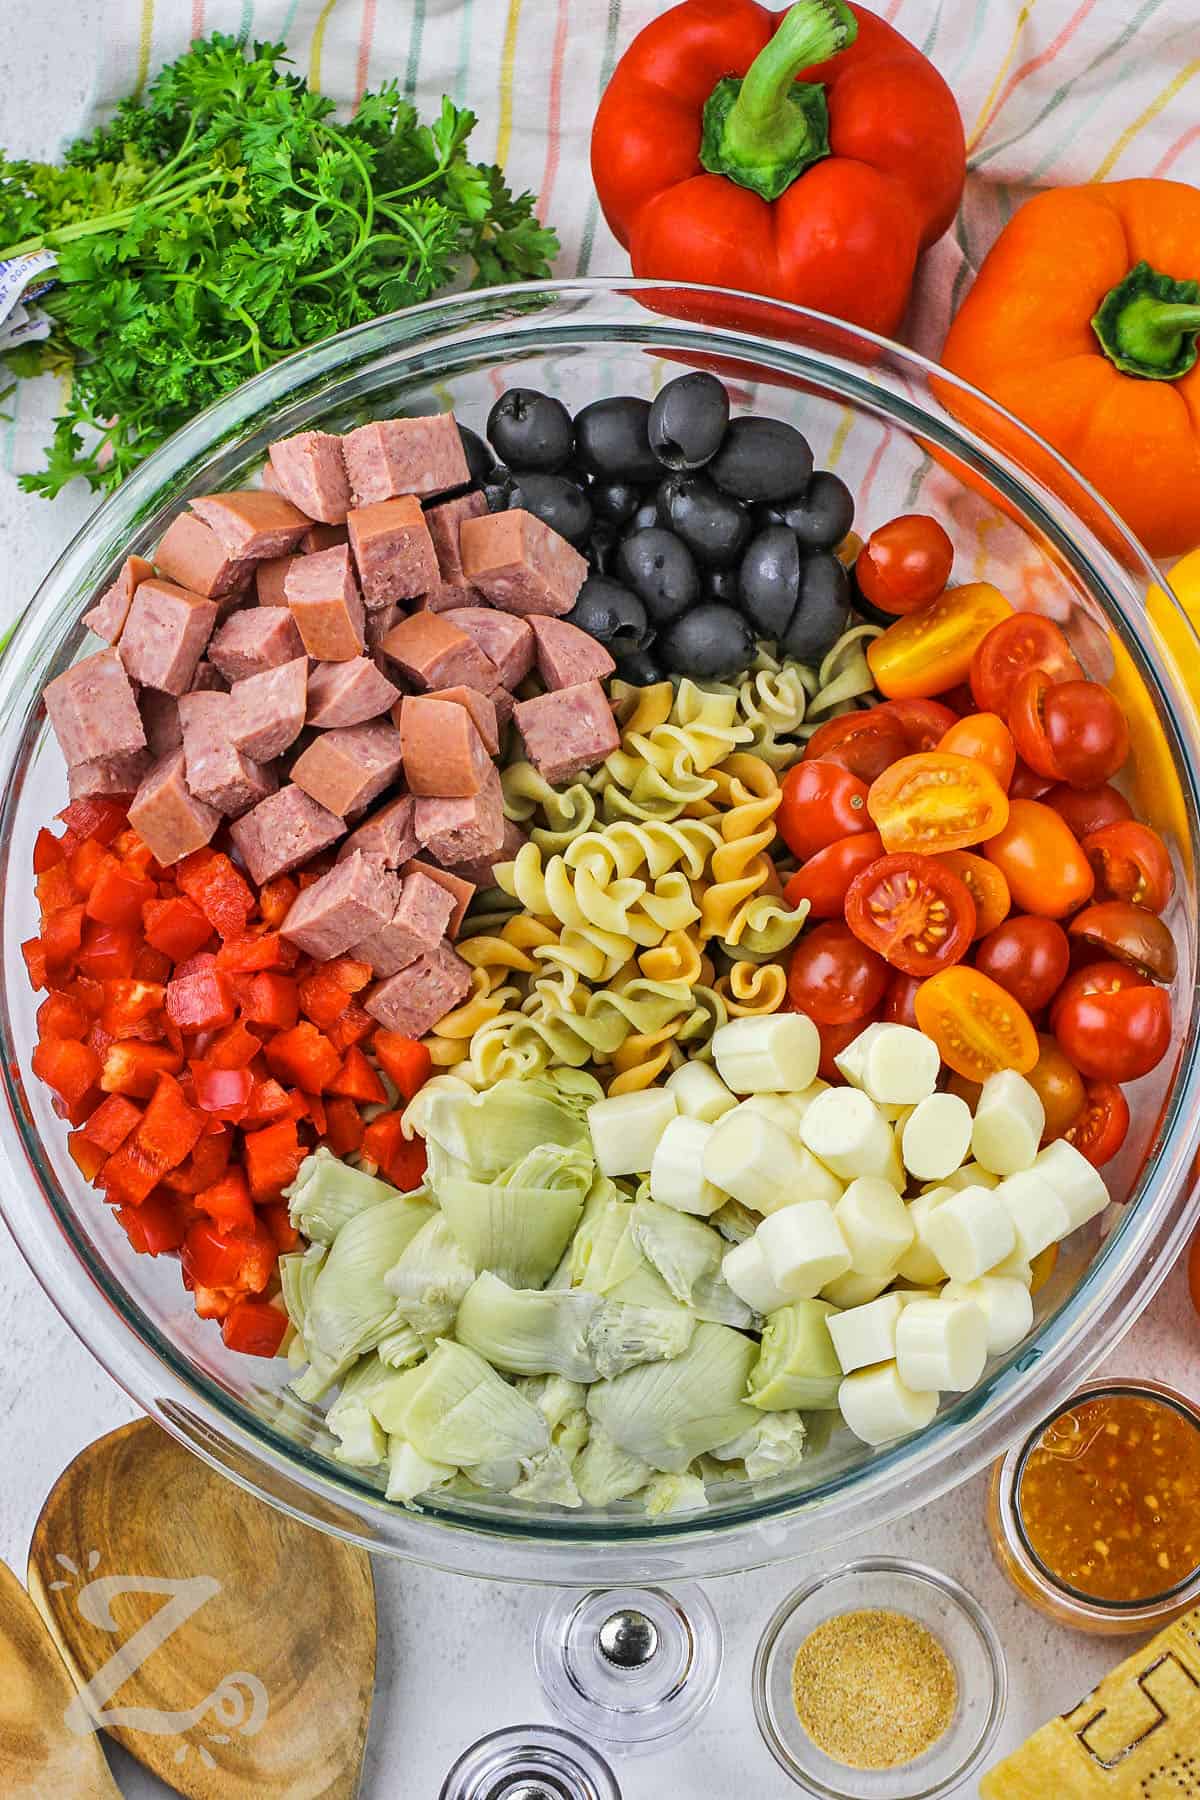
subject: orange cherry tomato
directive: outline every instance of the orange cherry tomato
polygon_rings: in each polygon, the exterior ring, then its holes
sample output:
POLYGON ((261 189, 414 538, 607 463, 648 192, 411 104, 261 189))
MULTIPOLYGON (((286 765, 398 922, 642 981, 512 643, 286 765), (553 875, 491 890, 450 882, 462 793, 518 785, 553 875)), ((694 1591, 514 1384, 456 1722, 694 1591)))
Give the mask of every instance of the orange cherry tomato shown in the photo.
POLYGON ((1051 1028, 1068 1056, 1087 1079, 1122 1083, 1138 1079, 1154 1068, 1167 1052, 1171 1036, 1171 1005, 1168 993, 1149 984, 1143 975, 1119 962, 1111 961, 1087 965, 1070 976, 1057 995, 1051 1011, 1051 1028))
POLYGON ((1005 790, 1009 788, 1015 770, 1016 752, 1012 735, 1005 721, 996 714, 980 712, 962 718, 949 728, 937 747, 941 750, 960 754, 981 762, 988 767, 1005 790))
POLYGON ((1089 906, 1073 918, 1068 929, 1070 938, 1129 966, 1152 979, 1170 983, 1176 973, 1177 958, 1173 935, 1155 913, 1126 901, 1111 900, 1089 906))
POLYGON ((1102 1081, 1087 1083, 1085 1107, 1063 1135, 1095 1166, 1100 1167, 1118 1153, 1127 1137, 1130 1121, 1130 1107, 1120 1087, 1111 1082, 1102 1081))
POLYGON ((1033 1068, 1026 1073, 1026 1078, 1039 1094, 1045 1114, 1045 1122, 1041 1142, 1046 1144, 1064 1135, 1081 1114, 1086 1102, 1084 1082, 1078 1071, 1066 1056, 1055 1038, 1048 1033, 1038 1033, 1039 1058, 1033 1068))
POLYGON ((1007 717, 1013 694, 1019 679, 1029 670, 1043 670, 1052 681, 1082 677, 1082 671, 1062 631, 1050 620, 1036 613, 1019 611, 1000 621, 980 642, 971 660, 970 684, 978 709, 1007 717))
POLYGON ((927 976, 962 959, 974 935, 975 910, 968 888, 944 863, 934 858, 908 853, 884 856, 854 877, 846 897, 846 922, 857 937, 895 968, 911 976, 927 976))
POLYGON ((803 760, 793 765, 783 780, 781 802, 774 820, 781 836, 794 855, 804 861, 841 838, 859 832, 874 831, 867 805, 867 784, 838 764, 803 760))
POLYGON ((1036 1064, 1039 1052, 1038 1037, 1029 1016, 1009 993, 975 969, 959 965, 933 975, 919 987, 914 1002, 919 1028, 935 1041, 944 1063, 970 1081, 983 1082, 989 1075, 1008 1068, 1024 1074, 1036 1064))
POLYGON ((1054 1242, 1032 1259, 1030 1292, 1033 1297, 1048 1283, 1054 1271, 1059 1256, 1059 1244, 1054 1242))
POLYGON ((1174 877, 1165 843, 1153 829, 1134 819, 1105 826, 1083 838, 1082 849, 1094 873, 1097 899, 1125 899, 1159 914, 1165 909, 1174 891, 1174 877))
POLYGON ((1061 918, 1075 911, 1091 898, 1095 881, 1086 855, 1058 812, 1035 800, 1012 800, 1006 825, 985 844, 984 853, 1005 875, 1014 905, 1023 911, 1050 918, 1061 918))
POLYGON ((908 752, 909 746, 907 735, 898 719, 886 713, 881 706, 841 715, 819 726, 805 748, 804 760, 837 763, 868 784, 893 763, 908 752))
POLYGON ((931 854, 969 847, 1001 832, 1008 819, 1008 797, 989 769, 970 758, 939 750, 908 756, 895 763, 873 782, 868 793, 868 809, 888 852, 916 851, 931 854))
POLYGON ((843 914, 846 894, 855 876, 883 855, 882 840, 877 832, 869 831, 841 838, 810 857, 785 885, 783 897, 789 908, 796 908, 803 900, 809 903, 811 917, 815 919, 838 918, 843 914))
POLYGON ((864 597, 880 610, 893 615, 907 615, 928 604, 943 591, 950 576, 954 554, 952 541, 939 522, 926 514, 906 514, 893 519, 872 532, 855 562, 855 576, 864 597))
POLYGON ((954 872, 965 885, 974 903, 976 917, 974 935, 977 939, 994 930, 1008 915, 1011 909, 1011 897, 1005 877, 996 865, 970 851, 956 851, 941 853, 936 860, 954 872))
POLYGON ((947 589, 927 606, 898 620, 867 646, 867 661, 878 689, 889 698, 905 699, 937 696, 966 681, 975 649, 995 625, 1012 614, 1010 603, 993 585, 981 581, 947 589))

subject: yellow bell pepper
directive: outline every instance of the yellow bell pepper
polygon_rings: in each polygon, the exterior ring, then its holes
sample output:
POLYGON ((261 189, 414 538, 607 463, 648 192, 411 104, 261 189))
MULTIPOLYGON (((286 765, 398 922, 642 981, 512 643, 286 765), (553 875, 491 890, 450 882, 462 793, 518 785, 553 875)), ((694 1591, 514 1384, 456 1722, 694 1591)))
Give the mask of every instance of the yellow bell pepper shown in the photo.
MULTIPOLYGON (((1129 725, 1131 746, 1130 765, 1134 799, 1139 815, 1183 849, 1187 841, 1186 812, 1173 758, 1146 686, 1129 655, 1115 636, 1110 638, 1115 668, 1109 686, 1123 708, 1129 725)), ((1145 606, 1155 634, 1195 705, 1200 709, 1200 652, 1195 639, 1162 587, 1150 587, 1145 606)), ((1200 549, 1186 556, 1169 571, 1170 584, 1194 631, 1200 634, 1200 549)))

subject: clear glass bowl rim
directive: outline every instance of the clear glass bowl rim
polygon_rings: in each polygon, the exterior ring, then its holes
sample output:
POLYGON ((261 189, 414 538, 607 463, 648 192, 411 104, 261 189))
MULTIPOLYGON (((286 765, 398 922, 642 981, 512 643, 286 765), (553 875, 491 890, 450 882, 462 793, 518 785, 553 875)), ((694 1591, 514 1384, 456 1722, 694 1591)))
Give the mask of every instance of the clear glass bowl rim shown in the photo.
MULTIPOLYGON (((6 1110, 0 1113, 0 1139, 9 1173, 0 1209, 36 1278, 72 1329, 139 1406, 188 1447, 248 1491, 304 1521, 373 1550, 490 1578, 548 1582, 639 1581, 731 1572, 819 1548, 923 1505, 984 1467, 1062 1399, 1131 1326, 1177 1258, 1198 1209, 1190 1189, 1200 1125, 1200 1061, 1193 1009, 1154 1170, 1154 1185, 1111 1233, 1075 1290, 1034 1338, 923 1431, 813 1490, 732 1505, 721 1518, 575 1518, 561 1514, 474 1518, 433 1506, 421 1513, 388 1506, 377 1492, 279 1432, 190 1365, 83 1245, 26 1112, 6 994, 0 1016, 6 1110)), ((987 476, 1111 600, 1111 577, 1160 586, 1200 659, 1200 642, 1162 575, 1103 500, 1036 434, 966 383, 904 347, 821 314, 787 306, 801 330, 862 347, 861 361, 757 333, 663 313, 667 292, 728 305, 731 290, 621 278, 574 279, 465 292, 367 322, 274 365, 199 415, 149 458, 90 516, 45 579, 11 634, 0 667, 0 857, 7 858, 13 770, 40 703, 41 684, 29 684, 27 665, 45 665, 78 620, 77 594, 94 591, 132 532, 170 504, 185 481, 281 407, 323 394, 372 357, 413 353, 440 334, 498 325, 495 308, 512 305, 500 324, 535 352, 539 310, 555 309, 542 332, 576 308, 611 302, 612 320, 572 326, 571 336, 654 343, 757 362, 795 378, 814 377, 932 439, 987 476), (1064 486, 1085 496, 1122 550, 1119 562, 1057 494, 949 415, 891 395, 870 377, 876 359, 996 416, 1009 438, 1061 469, 1064 486)), ((1123 640, 1158 699, 1174 750, 1195 852, 1200 853, 1200 730, 1173 661, 1141 611, 1117 605, 1123 640)))

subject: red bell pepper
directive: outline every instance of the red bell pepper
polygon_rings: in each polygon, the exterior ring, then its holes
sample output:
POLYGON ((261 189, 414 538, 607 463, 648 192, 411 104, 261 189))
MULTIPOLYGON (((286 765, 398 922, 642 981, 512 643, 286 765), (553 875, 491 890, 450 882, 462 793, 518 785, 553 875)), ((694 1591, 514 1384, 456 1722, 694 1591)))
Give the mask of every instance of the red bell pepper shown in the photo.
POLYGON ((168 898, 148 900, 143 908, 144 933, 148 943, 168 956, 175 965, 182 962, 203 948, 213 936, 212 927, 193 900, 184 895, 175 895, 168 898))
POLYGON ((182 1057, 166 1046, 154 1045, 135 1040, 111 1044, 104 1055, 99 1085, 105 1092, 128 1095, 138 1099, 150 1099, 162 1073, 177 1074, 182 1067, 182 1057))
POLYGON ((295 966, 299 954, 295 946, 274 931, 267 931, 225 941, 217 954, 218 967, 231 972, 247 973, 267 969, 289 969, 295 966))
POLYGON ((183 859, 175 868, 177 886, 195 902, 222 939, 238 938, 245 934, 246 924, 253 912, 255 903, 252 890, 227 856, 208 850, 200 850, 183 859))
POLYGON ((182 966, 192 971, 181 976, 178 971, 166 986, 166 1009, 169 1016, 181 1031, 194 1032, 219 1029, 233 1024, 235 1016, 234 997, 228 977, 217 968, 214 959, 208 959, 208 966, 191 968, 198 958, 182 966))
POLYGON ((249 1067, 262 1050, 262 1041, 241 1020, 237 1020, 219 1034, 207 1045, 203 1058, 215 1067, 225 1069, 249 1067))
POLYGON ((299 1000, 295 981, 288 975, 272 971, 260 971, 249 978, 242 1003, 242 1013, 247 1022, 265 1026, 277 1031, 288 1030, 299 1021, 299 1000))
POLYGON ((376 1027, 376 1021, 360 1006, 354 1001, 326 1028, 326 1034, 339 1053, 343 1054, 354 1045, 363 1043, 370 1038, 376 1027))
POLYGON ((164 953, 144 943, 136 953, 134 962, 133 975, 135 979, 157 983, 164 986, 172 973, 172 963, 170 958, 164 953))
POLYGON ((187 1102, 179 1082, 172 1075, 164 1073, 160 1076, 149 1104, 133 1139, 148 1154, 156 1158, 164 1172, 178 1166, 191 1152, 203 1132, 205 1121, 202 1113, 187 1102))
POLYGON ((299 1232, 292 1223, 287 1202, 280 1201, 266 1204, 259 1208, 258 1215, 267 1226, 281 1254, 299 1248, 302 1240, 299 1232))
POLYGON ((65 863, 57 863, 36 878, 35 891, 43 922, 65 908, 74 906, 81 896, 65 863))
POLYGON ((165 1171, 159 1157, 141 1146, 135 1133, 105 1162, 95 1179, 97 1185, 103 1188, 110 1203, 116 1205, 140 1205, 158 1185, 165 1171))
POLYGON ((332 1096, 326 1103, 326 1126, 325 1139, 332 1152, 340 1158, 356 1153, 361 1148, 365 1133, 365 1126, 357 1107, 352 1100, 332 1096))
MULTIPOLYGON (((615 236, 629 248, 634 274, 745 290, 829 313, 885 334, 895 334, 905 312, 918 253, 943 234, 957 211, 966 175, 963 127, 953 96, 935 67, 882 19, 842 0, 801 0, 781 17, 748 0, 685 0, 645 26, 620 60, 598 109, 592 139, 592 173, 601 205, 615 236)), ((704 317, 797 335, 798 324, 782 310, 731 299, 704 304, 704 317)))
POLYGON ((189 1227, 183 1246, 182 1259, 185 1272, 197 1286, 244 1293, 259 1293, 266 1287, 276 1265, 278 1253, 269 1230, 256 1218, 250 1227, 222 1233, 211 1221, 199 1220, 189 1227))
POLYGON ((420 1137, 406 1138, 403 1133, 401 1116, 397 1111, 380 1115, 366 1127, 362 1149, 363 1157, 374 1163, 384 1177, 406 1193, 418 1187, 425 1173, 427 1161, 425 1142, 420 1137))
POLYGON ((79 1136, 94 1144, 106 1154, 111 1155, 120 1147, 141 1122, 143 1111, 122 1095, 112 1094, 106 1097, 83 1124, 79 1136))
POLYGON ((309 1021, 302 1021, 290 1030, 277 1035, 265 1047, 267 1063, 274 1075, 285 1084, 300 1088, 309 1093, 319 1093, 335 1079, 339 1071, 341 1059, 331 1042, 309 1021))
POLYGON ((160 1015, 165 1002, 166 990, 162 984, 131 979, 116 979, 104 984, 104 1001, 100 1017, 101 1027, 114 1039, 141 1037, 151 1041, 161 1038, 161 1019, 153 1030, 144 1029, 160 1015))
POLYGON ((259 910, 264 923, 273 928, 278 928, 284 921, 299 892, 298 884, 286 875, 266 883, 259 892, 259 910))
POLYGON ((344 1013, 351 1003, 352 996, 368 985, 372 972, 369 964, 346 958, 339 958, 317 967, 299 983, 299 998, 301 1010, 314 1024, 325 1029, 344 1013))
POLYGON ((97 839, 89 837, 78 844, 67 858, 67 867, 77 895, 85 900, 103 873, 121 868, 119 860, 106 849, 97 839))
POLYGON ((365 1104, 385 1104, 388 1098, 386 1089, 365 1055, 357 1046, 353 1046, 347 1052, 341 1068, 336 1077, 329 1085, 329 1093, 343 1096, 365 1104))
POLYGON ((233 1304, 222 1323, 222 1337, 227 1348, 233 1351, 264 1357, 274 1357, 278 1353, 288 1326, 286 1311, 268 1301, 240 1297, 233 1304))
POLYGON ((82 1040, 87 1034, 91 1021, 81 1002, 70 994, 55 990, 39 1006, 36 1017, 39 1038, 71 1038, 82 1040))
POLYGON ((217 1182, 196 1194, 195 1206, 214 1223, 223 1235, 234 1229, 253 1231, 255 1215, 245 1175, 241 1169, 235 1168, 226 1171, 217 1182))
POLYGON ((45 947, 40 936, 21 942, 20 948, 26 967, 31 986, 37 991, 47 987, 49 978, 48 961, 45 947))
POLYGON ((78 967, 84 974, 101 981, 131 978, 137 952, 141 945, 141 926, 117 926, 86 919, 83 926, 82 942, 78 957, 78 967))
POLYGON ((429 1049, 421 1041, 379 1027, 373 1039, 373 1048, 379 1064, 405 1100, 411 1100, 428 1079, 432 1071, 432 1061, 429 1049))
POLYGON ((85 910, 87 917, 108 924, 122 926, 141 926, 143 906, 156 897, 155 883, 139 876, 118 864, 113 858, 109 862, 99 873, 86 897, 85 910))
POLYGON ((249 1102, 241 1123, 248 1129, 274 1122, 291 1115, 289 1097, 285 1089, 272 1077, 262 1080, 255 1079, 249 1102))
POLYGON ((32 858, 35 875, 41 875, 51 868, 64 861, 64 853, 61 841, 45 827, 41 827, 36 835, 32 858))
MULTIPOLYGON (((49 1037, 41 1040, 34 1049, 31 1060, 33 1072, 58 1096, 70 1113, 78 1109, 82 1102, 92 1095, 101 1074, 101 1060, 89 1046, 75 1039, 49 1037)), ((72 1123, 80 1125, 88 1114, 84 1113, 81 1117, 72 1119, 72 1123)))
POLYGON ((116 1215, 136 1253, 154 1256, 179 1249, 184 1241, 186 1229, 180 1209, 168 1194, 152 1192, 138 1207, 118 1207, 116 1215))
POLYGON ((111 798, 96 796, 70 802, 57 816, 66 826, 62 840, 64 851, 68 855, 85 839, 94 838, 102 845, 111 844, 127 827, 127 809, 111 798))
POLYGON ((105 1161, 107 1153, 98 1145, 85 1137, 83 1128, 69 1132, 67 1141, 69 1153, 85 1179, 90 1182, 94 1181, 105 1161))
POLYGON ((194 1062, 192 1067, 197 1105, 207 1113, 236 1122, 245 1114, 254 1085, 253 1077, 248 1067, 231 1069, 219 1068, 207 1062, 194 1062))
POLYGON ((81 902, 58 911, 43 922, 40 943, 48 968, 54 971, 72 970, 79 964, 84 928, 84 908, 81 902))
POLYGON ((263 1129, 246 1132, 243 1143, 243 1157, 252 1198, 259 1203, 277 1201, 281 1196, 282 1190, 294 1180, 306 1152, 299 1140, 295 1119, 285 1118, 263 1129))

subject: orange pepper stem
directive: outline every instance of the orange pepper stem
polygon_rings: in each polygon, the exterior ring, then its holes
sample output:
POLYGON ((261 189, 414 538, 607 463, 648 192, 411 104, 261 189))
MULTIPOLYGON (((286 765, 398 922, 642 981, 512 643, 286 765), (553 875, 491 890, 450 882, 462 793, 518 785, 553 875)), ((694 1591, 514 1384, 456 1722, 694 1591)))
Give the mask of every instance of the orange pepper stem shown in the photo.
POLYGON ((823 84, 796 82, 797 72, 835 55, 858 37, 857 21, 844 0, 797 0, 743 78, 727 77, 718 82, 705 106, 700 160, 707 171, 723 175, 770 201, 777 199, 808 166, 830 153, 827 106, 823 84))
POLYGON ((1178 280, 1157 271, 1142 261, 1108 293, 1092 321, 1093 330, 1107 356, 1121 372, 1141 379, 1177 380, 1196 365, 1200 335, 1200 283, 1194 280, 1178 280))

